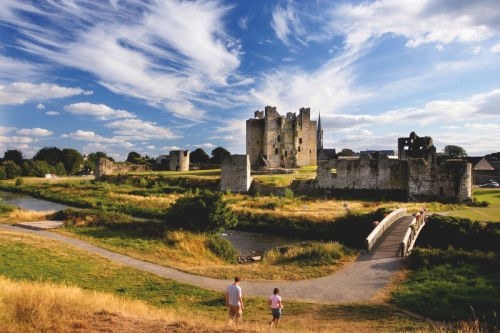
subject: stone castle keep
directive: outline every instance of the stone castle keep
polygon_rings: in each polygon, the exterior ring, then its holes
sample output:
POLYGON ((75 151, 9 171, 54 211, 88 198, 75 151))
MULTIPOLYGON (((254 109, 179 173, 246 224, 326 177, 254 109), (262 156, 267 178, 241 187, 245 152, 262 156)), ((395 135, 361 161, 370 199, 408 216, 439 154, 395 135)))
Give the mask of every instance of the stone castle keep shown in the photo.
POLYGON ((302 166, 316 165, 317 159, 317 122, 310 119, 310 108, 300 108, 298 117, 295 113, 290 112, 286 114, 286 117, 282 116, 277 112, 276 107, 267 106, 264 111, 255 111, 255 117, 247 120, 246 125, 246 152, 250 160, 251 167, 264 166, 274 168, 280 167, 287 168, 292 168, 302 166))

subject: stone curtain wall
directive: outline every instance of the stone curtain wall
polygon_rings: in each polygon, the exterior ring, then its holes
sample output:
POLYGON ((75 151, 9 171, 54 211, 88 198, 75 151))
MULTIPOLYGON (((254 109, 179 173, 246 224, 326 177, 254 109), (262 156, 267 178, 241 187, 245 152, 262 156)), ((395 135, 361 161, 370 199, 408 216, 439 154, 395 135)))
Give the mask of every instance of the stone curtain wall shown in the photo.
POLYGON ((250 164, 248 155, 232 155, 228 156, 223 156, 222 160, 221 171, 221 184, 220 182, 221 191, 225 191, 229 190, 235 193, 246 193, 249 191, 252 180, 250 173, 250 164))
POLYGON ((111 174, 116 173, 139 172, 143 172, 150 171, 149 166, 145 165, 121 164, 116 164, 107 159, 100 157, 96 163, 95 175, 95 179, 99 180, 102 176, 111 174))
POLYGON ((448 160, 437 167, 432 168, 422 159, 409 159, 408 190, 408 197, 409 201, 435 201, 455 203, 468 203, 472 201, 472 166, 468 161, 462 160, 448 160))
POLYGON ((469 162, 461 160, 448 161, 438 167, 434 167, 423 159, 419 158, 404 160, 389 159, 381 154, 378 159, 373 159, 363 153, 358 160, 333 160, 318 161, 317 175, 314 187, 336 196, 362 197, 373 196, 388 199, 394 199, 414 201, 431 201, 465 203, 472 201, 472 167, 469 162))
POLYGON ((184 151, 180 150, 174 150, 169 152, 170 160, 170 171, 189 171, 189 165, 190 157, 189 150, 184 151))
POLYGON ((352 189, 406 190, 407 186, 407 165, 406 161, 393 159, 389 159, 386 155, 380 154, 378 159, 371 159, 369 155, 363 153, 358 160, 349 160, 345 159, 339 160, 335 159, 318 161, 316 184, 321 188, 352 189), (336 173, 331 170, 335 169, 336 173))

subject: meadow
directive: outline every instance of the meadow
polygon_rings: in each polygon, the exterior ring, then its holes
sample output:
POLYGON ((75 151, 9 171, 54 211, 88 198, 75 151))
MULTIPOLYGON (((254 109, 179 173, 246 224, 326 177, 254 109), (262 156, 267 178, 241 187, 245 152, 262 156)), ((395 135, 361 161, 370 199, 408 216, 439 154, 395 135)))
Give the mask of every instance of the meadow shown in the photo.
MULTIPOLYGON (((66 223, 66 227, 56 232, 83 239, 93 244, 141 259, 200 275, 229 279, 235 275, 242 275, 249 279, 298 280, 331 274, 356 258, 356 244, 366 236, 376 215, 398 206, 407 207, 411 213, 425 207, 432 211, 444 211, 452 215, 478 210, 486 214, 498 204, 497 192, 489 190, 475 190, 479 201, 487 200, 493 204, 489 207, 481 208, 435 203, 413 203, 339 200, 332 198, 293 197, 289 198, 254 196, 226 193, 224 199, 238 216, 240 229, 257 230, 268 233, 280 232, 287 236, 302 235, 304 243, 268 251, 261 262, 248 265, 234 265, 208 249, 208 235, 169 230, 162 234, 152 232, 160 223, 165 211, 181 196, 195 193, 197 188, 211 188, 216 182, 215 176, 185 178, 144 175, 112 180, 108 183, 96 183, 86 180, 51 182, 27 182, 19 186, 6 182, 1 183, 0 188, 26 193, 64 203, 78 202, 81 207, 87 207, 111 220, 116 220, 115 212, 129 213, 133 211, 136 216, 154 216, 149 222, 120 219, 124 223, 113 222, 94 225, 84 218, 66 223), (348 218, 343 205, 347 201, 353 213, 348 218), (336 242, 337 238, 345 240, 348 246, 336 242)), ((433 257, 449 258, 448 262, 437 265, 418 249, 410 257, 413 261, 377 299, 368 303, 339 306, 293 303, 293 308, 287 307, 289 316, 283 330, 293 332, 324 332, 338 330, 366 332, 376 331, 407 332, 462 332, 497 331, 496 317, 499 281, 481 264, 454 268, 454 263, 462 261, 449 253, 440 252, 433 257), (449 323, 444 325, 422 319, 426 317, 442 320, 449 323), (484 301, 485 307, 469 305, 484 301)), ((224 331, 225 308, 215 305, 220 301, 208 291, 196 291, 196 287, 168 286, 148 277, 146 281, 138 280, 127 287, 119 286, 139 273, 122 273, 118 279, 112 271, 98 268, 91 274, 87 265, 79 263, 77 269, 68 264, 72 260, 57 264, 57 260, 43 258, 48 249, 30 252, 29 248, 37 248, 33 241, 19 240, 25 237, 15 236, 17 244, 0 248, 13 255, 1 254, 4 261, 0 274, 9 278, 7 282, 15 285, 26 280, 42 282, 23 286, 27 288, 45 288, 45 283, 54 283, 64 291, 68 284, 75 288, 110 293, 109 297, 144 302, 153 309, 169 308, 168 319, 146 318, 154 325, 174 322, 179 332, 197 330, 211 332, 224 331), (199 320, 193 321, 183 316, 181 301, 167 293, 153 296, 147 291, 152 290, 175 290, 181 299, 186 298, 198 306, 197 299, 189 290, 210 300, 207 307, 199 305, 199 320), (25 256, 36 257, 41 266, 28 268, 28 263, 17 266, 11 263, 25 256), (79 274, 93 278, 71 277, 71 274, 79 274), (27 247, 23 242, 31 242, 27 247)), ((10 223, 14 221, 43 220, 56 212, 35 213, 8 209, 0 203, 0 223, 10 223)), ((265 311, 265 302, 256 298, 251 301, 255 312, 248 314, 247 331, 258 332, 262 330, 262 315, 265 311)), ((129 314, 122 315, 120 310, 106 310, 122 320, 130 322, 129 314)), ((457 242, 448 239, 442 243, 457 246, 457 242)), ((95 311, 90 317, 100 321, 95 311)), ((69 254, 54 255, 68 258, 69 254)), ((1 242, 9 243, 4 236, 1 242)), ((62 252, 69 253, 64 247, 62 252)))

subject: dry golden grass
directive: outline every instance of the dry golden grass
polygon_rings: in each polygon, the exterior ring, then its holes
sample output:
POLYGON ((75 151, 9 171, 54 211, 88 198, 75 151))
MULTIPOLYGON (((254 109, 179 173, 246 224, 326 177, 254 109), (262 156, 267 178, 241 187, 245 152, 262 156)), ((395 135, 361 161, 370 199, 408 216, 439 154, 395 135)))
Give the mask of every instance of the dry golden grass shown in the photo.
MULTIPOLYGON (((216 314, 197 311, 177 311, 170 309, 160 309, 150 306, 143 302, 114 296, 109 294, 87 291, 76 287, 44 283, 14 281, 0 276, 0 333, 49 332, 84 332, 88 333, 107 332, 174 332, 178 333, 197 332, 228 332, 233 331, 226 324, 226 311, 222 310, 216 314)), ((296 310, 285 310, 281 324, 275 329, 279 331, 300 333, 307 332, 405 332, 428 333, 434 332, 445 333, 451 332, 464 333, 481 332, 477 322, 469 323, 462 322, 440 326, 413 319, 411 314, 405 314, 394 308, 382 306, 376 309, 377 313, 370 313, 374 309, 368 304, 329 306, 311 304, 296 310)), ((268 332, 267 322, 270 318, 268 313, 258 314, 247 308, 244 313, 244 320, 239 332, 268 332)))
POLYGON ((6 216, 0 218, 0 223, 11 223, 9 224, 20 222, 30 222, 43 221, 47 220, 48 216, 54 213, 56 211, 44 211, 40 212, 25 210, 15 210, 10 213, 6 216))

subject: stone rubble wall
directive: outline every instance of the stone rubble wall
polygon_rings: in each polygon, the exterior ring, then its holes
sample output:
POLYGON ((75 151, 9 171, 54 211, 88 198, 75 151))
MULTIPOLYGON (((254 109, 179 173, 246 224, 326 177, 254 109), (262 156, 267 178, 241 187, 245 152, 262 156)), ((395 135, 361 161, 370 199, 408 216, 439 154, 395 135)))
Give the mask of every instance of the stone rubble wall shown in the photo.
POLYGON ((95 174, 95 179, 97 180, 101 178, 102 176, 111 174, 116 173, 139 172, 143 172, 150 171, 150 167, 147 165, 122 164, 116 164, 105 158, 99 157, 96 163, 95 174))

